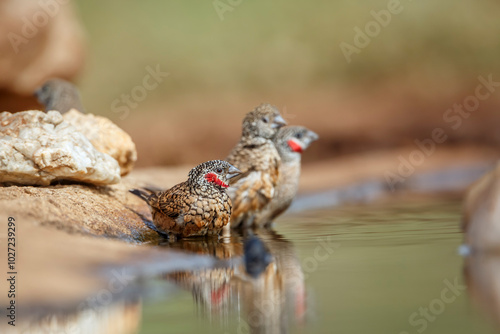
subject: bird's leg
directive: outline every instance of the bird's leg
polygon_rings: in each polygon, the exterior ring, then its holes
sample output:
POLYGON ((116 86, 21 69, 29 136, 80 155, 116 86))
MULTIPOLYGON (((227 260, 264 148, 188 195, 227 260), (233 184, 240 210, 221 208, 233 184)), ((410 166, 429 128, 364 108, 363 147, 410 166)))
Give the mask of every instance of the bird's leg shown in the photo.
POLYGON ((178 240, 177 235, 173 234, 174 233, 169 233, 168 236, 168 241, 171 242, 176 242, 178 240))
POLYGON ((265 228, 269 230, 273 229, 275 224, 274 225, 274 221, 268 221, 264 226, 265 228))
POLYGON ((246 218, 243 223, 246 229, 247 228, 251 228, 253 226, 255 218, 255 215, 251 215, 251 216, 246 218))

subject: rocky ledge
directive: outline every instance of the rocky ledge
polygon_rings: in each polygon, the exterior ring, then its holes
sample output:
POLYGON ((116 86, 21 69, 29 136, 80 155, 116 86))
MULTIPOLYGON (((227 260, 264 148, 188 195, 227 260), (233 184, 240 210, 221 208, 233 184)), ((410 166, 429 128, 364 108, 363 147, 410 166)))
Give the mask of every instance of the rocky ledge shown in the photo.
MULTIPOLYGON (((116 184, 103 186, 67 182, 48 186, 0 186, 0 229, 7 232, 8 217, 14 217, 16 224, 16 237, 19 242, 19 270, 23 275, 19 305, 38 310, 49 310, 77 305, 93 294, 102 292, 113 278, 94 274, 106 268, 119 268, 118 272, 122 274, 122 269, 137 264, 137 268, 129 274, 131 283, 146 272, 151 276, 151 266, 170 273, 176 270, 211 265, 210 259, 204 257, 182 254, 171 248, 159 247, 137 247, 136 244, 157 244, 162 242, 159 236, 145 225, 145 221, 151 219, 148 205, 127 191, 132 188, 148 186, 167 188, 186 179, 191 166, 181 166, 173 168, 158 168, 136 169, 116 184)), ((327 205, 338 205, 350 200, 346 193, 351 191, 353 183, 370 185, 372 180, 380 180, 383 185, 385 171, 393 169, 399 155, 411 153, 402 151, 386 152, 385 156, 369 154, 348 160, 332 160, 304 166, 301 186, 303 198, 330 189, 339 189, 339 194, 332 199, 327 205)), ((422 192, 421 188, 411 187, 415 182, 421 184, 422 178, 432 181, 434 192, 438 183, 434 176, 447 181, 441 172, 460 166, 474 170, 477 163, 481 162, 486 167, 491 166, 497 157, 489 151, 482 151, 472 148, 468 150, 461 149, 462 156, 453 151, 439 151, 427 160, 405 183, 409 192, 422 192)), ((401 187, 393 194, 388 187, 381 187, 376 197, 401 195, 401 187)), ((373 200, 372 192, 361 192, 354 198, 358 201, 373 200)), ((7 244, 7 233, 0 236, 0 244, 7 244)), ((185 243, 177 243, 173 248, 193 247, 185 243)), ((464 191, 464 186, 454 184, 453 191, 464 191)), ((205 247, 200 242, 195 247, 205 247)))
POLYGON ((0 211, 24 222, 29 221, 34 224, 52 227, 72 233, 76 233, 115 238, 133 242, 149 242, 159 239, 159 236, 145 225, 144 220, 151 220, 151 216, 148 206, 142 200, 130 193, 128 189, 146 186, 158 186, 169 187, 183 180, 186 176, 189 169, 181 167, 165 173, 165 169, 149 169, 132 173, 117 184, 105 186, 98 186, 86 184, 69 183, 46 186, 12 186, 0 187, 0 211))
MULTIPOLYGON (((64 230, 68 232, 108 237, 134 242, 147 242, 158 240, 159 236, 147 227, 144 222, 151 219, 149 208, 143 201, 129 192, 131 188, 149 187, 166 189, 186 179, 191 166, 144 168, 134 170, 117 184, 100 186, 78 183, 61 183, 48 186, 8 186, 0 187, 0 211, 22 221, 64 230)), ((385 183, 384 174, 394 166, 393 162, 400 155, 402 151, 387 153, 382 160, 379 155, 360 156, 351 161, 333 160, 304 166, 301 181, 301 196, 295 205, 301 209, 338 205, 348 202, 364 202, 380 198, 408 193, 430 193, 443 190, 461 193, 479 175, 495 162, 489 151, 483 152, 471 148, 470 150, 461 149, 462 157, 453 151, 444 151, 435 154, 413 175, 406 180, 405 187, 393 192, 385 183), (459 174, 461 183, 453 182, 452 187, 448 185, 449 174, 456 180, 454 169, 461 165, 465 172, 459 174), (370 190, 375 180, 379 185, 375 194, 370 190), (338 188, 338 196, 323 192, 338 188), (421 186, 427 182, 434 185, 428 189, 421 186), (347 196, 355 190, 357 196, 347 196), (312 206, 308 204, 310 200, 314 202, 312 206), (317 200, 318 194, 323 200, 317 200), (414 188, 413 184, 420 185, 414 188)))
POLYGON ((129 135, 106 118, 89 114, 85 115, 75 110, 71 110, 63 116, 57 111, 44 112, 35 110, 12 113, 6 112, 0 113, 0 183, 27 185, 49 185, 56 181, 66 180, 89 183, 96 185, 105 185, 119 183, 121 175, 125 175, 130 172, 137 158, 135 146, 129 135))

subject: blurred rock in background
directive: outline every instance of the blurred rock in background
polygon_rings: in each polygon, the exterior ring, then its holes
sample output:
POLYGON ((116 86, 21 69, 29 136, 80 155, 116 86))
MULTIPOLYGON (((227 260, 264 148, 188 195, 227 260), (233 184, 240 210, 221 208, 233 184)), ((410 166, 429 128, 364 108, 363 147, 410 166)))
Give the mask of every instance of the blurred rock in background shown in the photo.
POLYGON ((0 6, 0 111, 8 111, 12 112, 40 108, 32 94, 36 88, 49 78, 54 77, 73 79, 82 69, 85 56, 83 30, 74 10, 73 2, 68 0, 1 0, 0 6))

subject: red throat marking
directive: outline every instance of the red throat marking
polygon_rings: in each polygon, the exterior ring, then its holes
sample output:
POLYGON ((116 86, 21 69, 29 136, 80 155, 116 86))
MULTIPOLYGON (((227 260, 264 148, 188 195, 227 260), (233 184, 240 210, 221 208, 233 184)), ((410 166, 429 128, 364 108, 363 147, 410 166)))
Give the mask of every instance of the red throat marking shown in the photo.
POLYGON ((208 182, 217 184, 218 185, 225 188, 229 187, 229 185, 225 183, 218 178, 216 174, 212 173, 207 173, 205 176, 205 178, 208 182))
POLYGON ((302 147, 296 142, 292 139, 291 139, 287 142, 288 144, 292 150, 292 151, 296 152, 301 153, 303 152, 302 147))
POLYGON ((229 290, 229 286, 227 283, 225 284, 219 288, 211 292, 211 304, 218 305, 227 297, 227 294, 229 290))

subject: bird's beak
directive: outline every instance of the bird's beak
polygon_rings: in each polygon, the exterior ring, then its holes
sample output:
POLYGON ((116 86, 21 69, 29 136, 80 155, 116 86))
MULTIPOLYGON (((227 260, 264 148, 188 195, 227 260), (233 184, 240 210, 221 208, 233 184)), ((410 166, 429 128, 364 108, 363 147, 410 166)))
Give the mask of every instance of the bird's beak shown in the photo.
POLYGON ((237 168, 231 165, 229 168, 228 172, 226 176, 226 177, 228 180, 233 178, 241 174, 242 172, 237 168))
POLYGON ((274 120, 272 124, 272 128, 280 128, 286 125, 287 124, 286 122, 281 115, 278 115, 278 116, 274 118, 274 120))
POLYGON ((315 141, 319 139, 319 135, 314 132, 309 130, 307 134, 310 139, 311 143, 313 141, 315 141))

